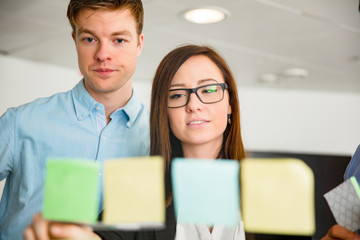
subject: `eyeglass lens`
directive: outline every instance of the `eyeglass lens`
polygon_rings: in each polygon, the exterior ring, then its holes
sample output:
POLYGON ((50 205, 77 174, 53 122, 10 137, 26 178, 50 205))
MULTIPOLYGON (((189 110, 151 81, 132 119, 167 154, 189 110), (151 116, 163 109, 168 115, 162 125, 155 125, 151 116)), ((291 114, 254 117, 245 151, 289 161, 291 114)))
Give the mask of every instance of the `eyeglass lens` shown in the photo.
POLYGON ((214 103, 222 100, 224 91, 222 86, 221 85, 217 85, 213 84, 215 85, 208 85, 197 88, 191 89, 182 89, 172 90, 169 92, 168 103, 168 107, 179 107, 184 106, 188 103, 190 96, 190 94, 194 92, 200 100, 201 102, 206 103, 214 103))

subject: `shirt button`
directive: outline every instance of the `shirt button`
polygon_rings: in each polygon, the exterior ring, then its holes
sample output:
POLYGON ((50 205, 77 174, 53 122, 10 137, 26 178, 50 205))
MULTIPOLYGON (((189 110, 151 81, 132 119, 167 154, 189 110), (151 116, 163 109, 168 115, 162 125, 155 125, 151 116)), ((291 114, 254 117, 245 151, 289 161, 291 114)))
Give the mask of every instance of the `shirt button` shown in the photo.
POLYGON ((130 121, 129 123, 128 121, 126 124, 127 127, 130 127, 131 125, 130 121))
POLYGON ((96 108, 97 111, 100 111, 101 108, 98 106, 96 108))
POLYGON ((101 138, 104 140, 106 140, 106 137, 104 136, 101 138))

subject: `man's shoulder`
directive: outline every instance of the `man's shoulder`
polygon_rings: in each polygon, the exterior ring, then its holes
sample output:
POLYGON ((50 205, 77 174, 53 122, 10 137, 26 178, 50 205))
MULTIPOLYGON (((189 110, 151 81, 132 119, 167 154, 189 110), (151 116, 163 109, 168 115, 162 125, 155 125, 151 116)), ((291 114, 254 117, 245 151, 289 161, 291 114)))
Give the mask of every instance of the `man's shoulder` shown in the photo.
POLYGON ((70 91, 56 93, 52 95, 51 96, 38 98, 32 101, 13 108, 14 109, 18 111, 22 111, 30 109, 33 110, 38 109, 42 109, 51 108, 51 106, 60 105, 65 101, 73 99, 71 97, 71 90, 68 90, 70 91))
POLYGON ((357 179, 360 183, 360 146, 359 144, 357 148, 354 153, 351 160, 348 165, 344 175, 344 178, 345 180, 351 177, 352 176, 356 176, 357 179))
POLYGON ((71 103, 72 99, 71 94, 71 90, 69 91, 56 93, 51 96, 38 98, 32 101, 15 107, 11 107, 7 109, 3 116, 7 115, 8 117, 12 116, 18 118, 23 118, 35 117, 39 115, 45 115, 49 112, 54 111, 59 111, 60 109, 65 107, 67 102, 71 103))

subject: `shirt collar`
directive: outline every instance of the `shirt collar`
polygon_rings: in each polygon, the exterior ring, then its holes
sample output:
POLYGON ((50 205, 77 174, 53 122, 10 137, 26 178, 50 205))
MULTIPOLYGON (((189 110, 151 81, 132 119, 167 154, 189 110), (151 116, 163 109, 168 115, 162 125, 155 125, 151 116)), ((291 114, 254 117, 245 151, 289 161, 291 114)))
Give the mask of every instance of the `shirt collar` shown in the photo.
POLYGON ((84 119, 89 116, 94 107, 98 104, 91 96, 86 90, 82 79, 72 90, 72 93, 75 111, 78 120, 80 121, 84 119))
POLYGON ((134 93, 134 89, 133 92, 133 93, 130 99, 125 106, 115 111, 111 116, 112 119, 117 113, 122 112, 127 116, 128 120, 126 124, 127 127, 130 128, 136 120, 141 111, 144 107, 143 105, 134 93))
MULTIPOLYGON (((84 119, 89 116, 92 111, 96 106, 101 103, 96 102, 87 91, 84 86, 83 79, 73 88, 72 92, 75 110, 77 118, 80 121, 84 119)), ((140 101, 135 95, 133 90, 132 96, 128 102, 125 106, 115 111, 110 117, 112 118, 121 112, 122 112, 127 116, 128 120, 126 124, 127 127, 130 128, 136 120, 137 117, 141 111, 144 107, 140 101)))

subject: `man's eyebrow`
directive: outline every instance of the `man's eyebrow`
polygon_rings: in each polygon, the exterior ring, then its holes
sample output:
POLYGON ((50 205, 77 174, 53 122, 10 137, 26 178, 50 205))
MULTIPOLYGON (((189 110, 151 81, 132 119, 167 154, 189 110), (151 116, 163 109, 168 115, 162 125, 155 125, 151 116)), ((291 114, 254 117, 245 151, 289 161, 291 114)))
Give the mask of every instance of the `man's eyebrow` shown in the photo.
POLYGON ((78 31, 78 34, 87 33, 92 34, 90 35, 95 35, 91 30, 81 27, 80 27, 78 31))
MULTIPOLYGON (((114 32, 110 35, 112 36, 125 36, 132 37, 132 36, 131 32, 127 30, 122 30, 124 31, 120 31, 114 32)), ((81 34, 86 33, 96 36, 96 34, 90 30, 86 28, 81 27, 80 29, 79 27, 78 34, 81 34)))
POLYGON ((131 32, 127 30, 122 30, 124 31, 118 31, 111 34, 113 36, 126 35, 130 37, 132 37, 132 36, 131 32))

